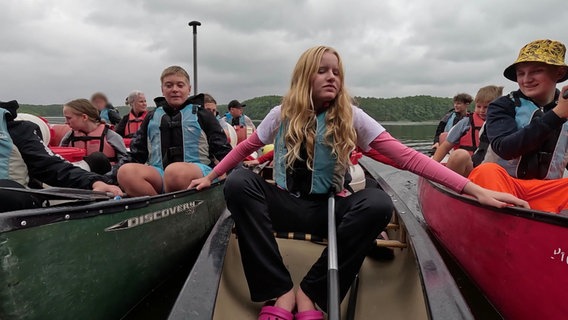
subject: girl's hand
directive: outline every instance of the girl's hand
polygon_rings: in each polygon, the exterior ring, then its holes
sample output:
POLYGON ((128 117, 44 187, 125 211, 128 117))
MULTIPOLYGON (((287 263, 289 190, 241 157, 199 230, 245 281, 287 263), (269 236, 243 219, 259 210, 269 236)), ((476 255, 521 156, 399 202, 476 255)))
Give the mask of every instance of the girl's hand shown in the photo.
POLYGON ((527 201, 518 198, 511 194, 502 192, 495 191, 483 188, 477 185, 472 182, 468 182, 464 188, 463 192, 470 195, 474 197, 482 204, 500 208, 511 206, 516 206, 528 209, 531 209, 527 201))
POLYGON ((97 191, 111 193, 115 196, 118 196, 123 197, 124 195, 123 191, 117 186, 107 184, 101 181, 97 181, 93 183, 92 188, 93 191, 97 191))
POLYGON ((260 164, 259 163, 259 161, 255 159, 253 160, 244 161, 243 163, 246 167, 250 167, 256 165, 260 164))
POLYGON ((194 188, 197 190, 199 190, 210 187, 211 183, 211 180, 209 180, 208 176, 206 176, 204 177, 192 180, 190 184, 187 189, 190 189, 194 188))

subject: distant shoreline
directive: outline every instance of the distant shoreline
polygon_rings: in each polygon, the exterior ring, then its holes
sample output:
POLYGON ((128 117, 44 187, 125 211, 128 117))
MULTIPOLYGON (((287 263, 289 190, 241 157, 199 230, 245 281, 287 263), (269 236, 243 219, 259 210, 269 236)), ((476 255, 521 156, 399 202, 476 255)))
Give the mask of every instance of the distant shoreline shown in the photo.
POLYGON ((377 121, 382 125, 435 125, 439 123, 439 121, 436 121, 433 120, 429 121, 422 121, 418 122, 406 121, 377 121))
MULTIPOLYGON (((438 121, 424 121, 420 122, 404 121, 377 121, 382 125, 396 125, 403 126, 424 125, 433 125, 438 124, 438 121)), ((64 123, 64 117, 45 117, 50 123, 54 124, 59 123, 59 124, 64 123)), ((258 124, 263 120, 256 119, 257 120, 252 120, 254 124, 258 124)))

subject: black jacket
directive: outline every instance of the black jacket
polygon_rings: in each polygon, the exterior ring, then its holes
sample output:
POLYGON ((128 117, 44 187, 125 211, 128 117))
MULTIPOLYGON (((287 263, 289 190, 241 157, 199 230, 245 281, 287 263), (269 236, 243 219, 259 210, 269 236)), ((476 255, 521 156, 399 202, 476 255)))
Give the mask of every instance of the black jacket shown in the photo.
POLYGON ((91 189, 94 182, 99 181, 108 182, 107 178, 101 175, 86 171, 69 163, 62 158, 53 154, 49 148, 42 141, 40 130, 38 125, 32 122, 26 121, 14 121, 17 115, 18 104, 16 100, 8 102, 0 102, 0 108, 4 108, 11 113, 7 116, 7 125, 10 136, 14 144, 18 149, 29 171, 30 178, 36 179, 51 186, 87 189, 91 189))
POLYGON ((121 119, 120 115, 118 111, 111 103, 107 104, 105 108, 108 109, 108 115, 110 123, 110 124, 114 125, 118 124, 121 120, 121 119))
POLYGON ((515 118, 516 96, 529 100, 519 89, 508 95, 500 97, 491 103, 488 109, 486 124, 487 135, 491 144, 493 151, 502 158, 506 160, 512 159, 541 150, 547 141, 551 141, 554 146, 559 131, 566 120, 557 116, 554 112, 549 112, 556 106, 560 92, 557 90, 554 101, 547 105, 542 107, 543 112, 542 116, 533 118, 529 124, 518 130, 515 118))

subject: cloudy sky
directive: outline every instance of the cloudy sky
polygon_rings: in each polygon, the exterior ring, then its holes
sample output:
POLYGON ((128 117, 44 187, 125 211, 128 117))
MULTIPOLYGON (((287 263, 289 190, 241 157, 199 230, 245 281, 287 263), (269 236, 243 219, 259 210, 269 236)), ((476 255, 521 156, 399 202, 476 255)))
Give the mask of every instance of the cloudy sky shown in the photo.
POLYGON ((0 9, 0 101, 16 99, 21 103, 38 104, 57 104, 81 97, 88 98, 95 91, 105 92, 113 104, 122 105, 129 92, 135 88, 144 92, 149 100, 161 94, 159 78, 161 71, 169 65, 181 65, 193 76, 193 33, 187 22, 198 19, 202 24, 197 30, 197 49, 198 91, 211 93, 221 105, 232 99, 244 100, 263 95, 283 95, 288 87, 292 70, 300 54, 309 47, 323 44, 335 47, 341 53, 346 69, 346 85, 352 95, 368 97, 389 97, 419 95, 450 96, 463 91, 474 94, 479 87, 489 84, 504 85, 507 91, 515 89, 515 84, 502 77, 502 70, 514 61, 521 47, 534 39, 549 38, 568 43, 568 6, 565 0, 520 1, 516 0, 383 0, 379 1, 311 0, 223 0, 1 0, 0 9))

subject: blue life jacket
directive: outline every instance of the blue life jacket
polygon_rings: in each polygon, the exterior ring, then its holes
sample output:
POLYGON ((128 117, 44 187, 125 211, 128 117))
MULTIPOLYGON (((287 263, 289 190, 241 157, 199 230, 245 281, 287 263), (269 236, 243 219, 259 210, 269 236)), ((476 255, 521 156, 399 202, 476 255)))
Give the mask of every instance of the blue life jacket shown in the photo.
MULTIPOLYGON (((564 171, 568 162, 568 122, 565 122, 559 130, 547 140, 543 142, 539 149, 532 153, 523 155, 515 159, 507 160, 498 157, 497 163, 507 170, 512 177, 523 179, 557 179, 562 178, 564 171)), ((540 117, 544 114, 542 110, 531 101, 511 93, 510 98, 516 102, 515 113, 515 118, 517 129, 521 129, 530 123, 532 119, 540 117)))
POLYGON ((454 124, 454 120, 456 117, 456 112, 452 112, 448 119, 448 120, 444 129, 444 132, 449 132, 451 128, 452 128, 454 124))
POLYGON ((104 108, 104 109, 100 111, 100 118, 104 120, 106 123, 110 124, 109 111, 109 109, 108 108, 104 108))
POLYGON ((9 179, 17 182, 25 186, 27 186, 29 179, 27 167, 17 147, 15 146, 8 130, 8 125, 6 117, 10 112, 4 108, 0 108, 0 179, 9 179))
POLYGON ((160 107, 156 109, 152 118, 149 122, 147 131, 149 155, 148 164, 165 169, 164 168, 171 163, 181 161, 189 163, 198 163, 209 164, 208 150, 207 146, 203 147, 204 142, 207 143, 201 127, 198 122, 197 112, 198 106, 190 104, 181 109, 177 115, 171 117, 160 107), (178 145, 172 138, 173 134, 181 132, 182 145, 178 145))
MULTIPOLYGON (((313 171, 309 170, 306 165, 305 161, 296 160, 294 168, 287 168, 285 155, 287 151, 285 144, 285 134, 287 130, 287 123, 281 122, 275 141, 274 170, 275 183, 280 187, 293 193, 304 195, 313 194, 311 195, 325 194, 329 193, 333 185, 337 192, 343 190, 343 185, 345 176, 345 172, 337 174, 340 170, 336 158, 332 153, 332 148, 325 141, 324 135, 326 130, 325 116, 327 112, 323 112, 317 116, 317 122, 313 163, 313 171)), ((304 148, 302 153, 307 153, 304 148)), ((301 155, 304 160, 306 158, 301 155)))

